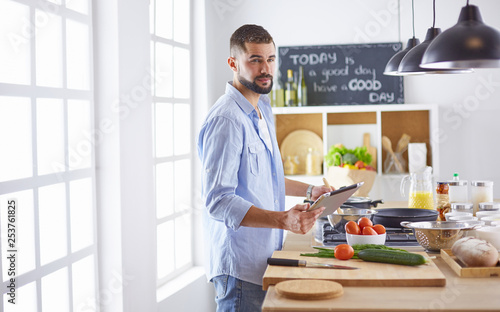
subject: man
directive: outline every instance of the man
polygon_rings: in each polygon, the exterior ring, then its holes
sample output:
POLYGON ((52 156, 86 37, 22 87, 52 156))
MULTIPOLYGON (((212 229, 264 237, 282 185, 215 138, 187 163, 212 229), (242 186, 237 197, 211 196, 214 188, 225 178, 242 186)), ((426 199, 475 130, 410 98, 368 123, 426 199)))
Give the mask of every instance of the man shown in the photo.
POLYGON ((271 91, 275 69, 276 51, 273 39, 265 29, 256 25, 244 25, 235 31, 230 40, 230 54, 228 64, 233 73, 233 81, 227 83, 225 93, 210 110, 200 132, 198 140, 198 153, 202 163, 202 190, 206 208, 204 212, 204 226, 207 254, 207 277, 215 285, 218 311, 260 311, 265 294, 261 286, 267 258, 282 247, 283 229, 302 234, 309 231, 325 207, 307 213, 310 204, 298 204, 285 212, 285 195, 300 196, 310 195, 313 200, 332 189, 325 186, 314 187, 304 183, 285 178, 280 152, 277 144, 273 117, 268 96, 260 96, 271 91))

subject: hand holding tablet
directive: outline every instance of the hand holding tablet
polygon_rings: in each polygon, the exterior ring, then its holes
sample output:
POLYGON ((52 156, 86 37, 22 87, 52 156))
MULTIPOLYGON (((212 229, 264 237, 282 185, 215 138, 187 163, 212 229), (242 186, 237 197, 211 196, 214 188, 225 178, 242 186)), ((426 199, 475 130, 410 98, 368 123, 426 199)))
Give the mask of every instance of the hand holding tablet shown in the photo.
POLYGON ((360 182, 355 184, 343 187, 328 193, 321 195, 310 207, 307 211, 312 211, 320 207, 324 207, 326 208, 323 212, 319 217, 324 217, 328 215, 333 213, 338 208, 353 194, 364 184, 364 182, 360 182))

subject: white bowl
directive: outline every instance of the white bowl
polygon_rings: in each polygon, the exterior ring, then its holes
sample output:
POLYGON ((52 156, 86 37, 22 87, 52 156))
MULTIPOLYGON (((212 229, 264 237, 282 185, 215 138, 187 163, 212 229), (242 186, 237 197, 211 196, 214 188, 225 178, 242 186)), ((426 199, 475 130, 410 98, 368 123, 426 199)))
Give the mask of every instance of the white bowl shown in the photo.
POLYGON ((459 215, 453 215, 446 219, 448 221, 477 221, 478 219, 479 218, 471 216, 459 215))
POLYGON ((500 214, 495 214, 497 215, 492 215, 485 217, 482 218, 481 221, 485 221, 484 222, 486 226, 490 226, 493 221, 500 221, 500 214))
POLYGON ((476 215, 479 219, 480 220, 484 217, 493 216, 491 215, 496 215, 500 214, 500 211, 478 211, 477 210, 476 215))
POLYGON ((473 216, 473 213, 469 212, 461 212, 455 211, 453 212, 445 213, 445 218, 448 222, 449 220, 449 218, 453 216, 473 216))
POLYGON ((500 251, 500 227, 496 227, 487 226, 476 229, 476 237, 480 239, 484 240, 492 244, 496 249, 500 251))
POLYGON ((376 235, 364 235, 346 234, 347 243, 352 246, 352 245, 359 244, 375 244, 384 245, 386 240, 386 233, 382 234, 376 235))
POLYGON ((498 227, 500 227, 500 221, 492 221, 491 224, 491 226, 498 227))

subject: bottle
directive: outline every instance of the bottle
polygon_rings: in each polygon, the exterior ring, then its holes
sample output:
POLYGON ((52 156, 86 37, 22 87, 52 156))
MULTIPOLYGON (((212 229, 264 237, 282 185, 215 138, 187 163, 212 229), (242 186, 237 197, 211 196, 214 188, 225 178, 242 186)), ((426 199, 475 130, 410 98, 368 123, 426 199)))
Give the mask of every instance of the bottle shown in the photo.
POLYGON ((284 168, 284 174, 287 175, 293 175, 297 174, 298 167, 296 163, 297 162, 294 162, 291 156, 286 156, 286 161, 285 161, 283 166, 284 168))
POLYGON ((449 186, 448 182, 437 182, 436 193, 436 210, 439 212, 438 221, 446 221, 445 214, 451 211, 451 205, 449 201, 449 186))
POLYGON ((294 81, 293 72, 290 68, 287 72, 287 81, 285 85, 285 106, 291 107, 293 106, 297 106, 296 95, 296 89, 294 81))
POLYGON ((284 92, 279 74, 278 74, 273 84, 273 88, 271 92, 271 105, 274 107, 283 107, 284 105, 284 92))
POLYGON ((452 203, 457 202, 461 203, 465 203, 468 202, 468 181, 466 180, 460 180, 459 175, 458 173, 454 173, 452 180, 449 183, 449 202, 452 203))
POLYGON ((307 106, 307 88, 306 84, 303 70, 303 66, 299 66, 299 74, 297 88, 297 98, 298 106, 307 106))
POLYGON ((320 175, 322 170, 321 169, 321 165, 320 156, 316 149, 310 148, 308 148, 308 152, 306 156, 306 175, 320 175))

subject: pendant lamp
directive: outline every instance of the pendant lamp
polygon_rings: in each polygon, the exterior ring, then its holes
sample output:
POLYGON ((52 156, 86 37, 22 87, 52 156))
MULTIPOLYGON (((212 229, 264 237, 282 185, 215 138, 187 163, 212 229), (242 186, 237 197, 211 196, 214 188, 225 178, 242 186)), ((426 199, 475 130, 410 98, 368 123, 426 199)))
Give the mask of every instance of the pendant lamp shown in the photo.
POLYGON ((420 44, 420 40, 417 38, 415 38, 414 15, 414 1, 412 0, 412 19, 413 37, 408 40, 407 44, 405 49, 396 53, 396 54, 391 57, 386 66, 383 74, 393 76, 400 76, 398 71, 399 65, 404 56, 408 53, 411 49, 420 44))
POLYGON ((473 70, 468 68, 464 69, 453 69, 433 68, 431 69, 427 68, 423 68, 419 65, 422 63, 422 58, 429 45, 430 45, 441 32, 440 28, 435 28, 435 0, 433 2, 433 26, 427 30, 427 33, 424 41, 409 51, 403 58, 399 66, 398 71, 400 75, 411 75, 434 74, 450 74, 469 73, 473 70))
POLYGON ((423 57, 421 66, 425 68, 496 68, 500 67, 500 32, 497 30, 484 24, 481 17, 478 7, 470 5, 468 0, 467 5, 462 8, 457 24, 444 32, 430 44, 423 57))

